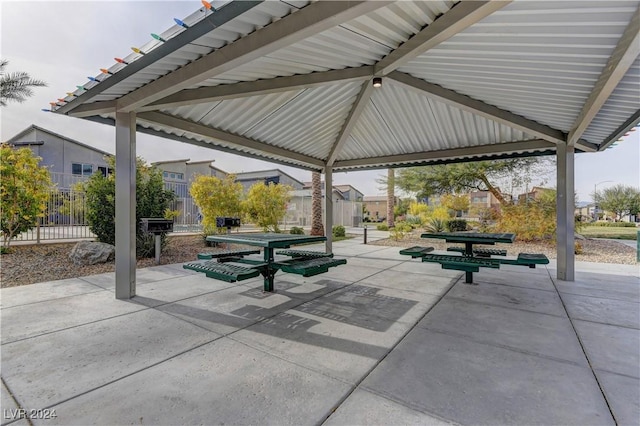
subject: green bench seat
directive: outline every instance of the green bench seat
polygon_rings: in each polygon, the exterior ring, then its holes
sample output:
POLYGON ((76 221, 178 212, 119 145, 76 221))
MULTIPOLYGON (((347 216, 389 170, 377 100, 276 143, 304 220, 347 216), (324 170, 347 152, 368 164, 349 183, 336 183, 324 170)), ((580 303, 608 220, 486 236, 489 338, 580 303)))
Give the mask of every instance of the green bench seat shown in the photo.
POLYGON ((303 275, 305 277, 316 275, 327 272, 329 268, 345 264, 347 263, 346 259, 334 259, 326 257, 319 257, 321 258, 301 259, 294 259, 281 262, 276 262, 272 265, 276 268, 285 272, 303 275))
POLYGON ((278 250, 275 254, 293 257, 312 258, 324 258, 326 257, 331 258, 334 256, 333 253, 318 252, 314 251, 296 250, 278 250))
POLYGON ((403 249, 398 252, 402 255, 408 255, 412 257, 413 258, 423 257, 424 255, 429 253, 434 250, 434 247, 427 247, 415 246, 409 248, 403 249))
POLYGON ((198 262, 188 263, 183 265, 183 268, 205 273, 207 277, 217 279, 228 282, 234 282, 249 279, 260 275, 259 269, 249 268, 241 266, 232 265, 227 263, 219 263, 215 261, 207 261, 202 263, 198 262))
POLYGON ((499 268, 500 266, 500 261, 495 259, 479 258, 452 255, 432 254, 425 254, 422 258, 422 262, 429 262, 440 263, 443 269, 449 269, 470 272, 478 272, 480 267, 499 268))
POLYGON ((245 249, 243 250, 221 250, 213 252, 198 253, 197 258, 203 260, 230 258, 234 258, 243 257, 247 255, 256 254, 260 253, 260 249, 245 249))
MULTIPOLYGON (((501 249, 478 248, 474 248, 472 251, 474 255, 481 257, 488 257, 493 255, 498 256, 507 256, 507 250, 501 249)), ((466 251, 464 247, 448 247, 447 250, 448 251, 464 253, 466 251)))
POLYGON ((498 261, 502 264, 506 264, 523 266, 527 266, 530 268, 535 268, 539 264, 549 264, 549 259, 543 254, 539 254, 519 253, 517 259, 501 259, 498 261))

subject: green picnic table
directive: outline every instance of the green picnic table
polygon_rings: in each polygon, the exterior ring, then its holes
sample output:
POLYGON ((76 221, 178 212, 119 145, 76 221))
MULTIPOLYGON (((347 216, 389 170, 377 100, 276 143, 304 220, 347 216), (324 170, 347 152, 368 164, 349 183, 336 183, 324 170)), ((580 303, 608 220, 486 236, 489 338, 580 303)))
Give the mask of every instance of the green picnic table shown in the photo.
POLYGON ((453 269, 465 271, 465 282, 469 284, 473 283, 473 272, 478 272, 480 267, 486 267, 499 268, 500 262, 492 259, 477 259, 473 257, 474 253, 474 245, 494 245, 497 243, 513 243, 515 240, 515 234, 509 233, 486 233, 464 232, 443 232, 439 233, 423 233, 420 238, 427 238, 444 239, 448 243, 464 243, 463 259, 456 259, 456 256, 434 255, 423 257, 423 261, 432 261, 440 263, 444 269, 453 269))
POLYGON ((238 263, 252 264, 264 276, 264 291, 274 292, 274 276, 278 270, 309 276, 325 272, 331 267, 346 263, 345 259, 334 259, 328 256, 322 257, 318 253, 308 252, 305 256, 303 251, 293 251, 294 254, 299 252, 300 255, 289 260, 279 261, 274 260, 275 249, 286 249, 296 245, 327 241, 325 236, 316 236, 270 233, 238 233, 234 234, 211 235, 206 237, 206 241, 263 247, 263 262, 250 259, 236 259, 238 263))

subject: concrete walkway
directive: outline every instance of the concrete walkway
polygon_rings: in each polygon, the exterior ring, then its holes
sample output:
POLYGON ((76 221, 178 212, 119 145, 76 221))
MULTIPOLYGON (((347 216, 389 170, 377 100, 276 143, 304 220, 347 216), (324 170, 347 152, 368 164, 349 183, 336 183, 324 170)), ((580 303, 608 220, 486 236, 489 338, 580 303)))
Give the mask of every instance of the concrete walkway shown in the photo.
POLYGON ((46 420, 34 418, 32 424, 274 424, 279 425, 338 424, 456 424, 637 425, 640 419, 640 281, 637 266, 578 264, 576 283, 556 281, 554 265, 536 269, 505 267, 474 274, 478 285, 465 285, 460 273, 398 255, 398 248, 363 245, 359 239, 334 243, 335 256, 348 258, 348 264, 311 278, 279 273, 276 277, 276 294, 263 294, 261 278, 231 284, 213 280, 172 265, 138 270, 138 296, 130 301, 114 300, 114 273, 5 289, 1 290, 2 424, 27 425, 27 419, 17 420, 20 408, 38 417, 57 416, 46 420))

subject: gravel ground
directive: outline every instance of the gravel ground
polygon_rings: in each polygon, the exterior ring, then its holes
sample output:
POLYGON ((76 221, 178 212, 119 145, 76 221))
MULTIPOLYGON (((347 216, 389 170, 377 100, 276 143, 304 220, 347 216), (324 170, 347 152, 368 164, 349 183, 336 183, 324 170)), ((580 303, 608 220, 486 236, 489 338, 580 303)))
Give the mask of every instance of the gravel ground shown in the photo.
MULTIPOLYGON (((636 264, 636 251, 635 249, 617 241, 593 239, 575 239, 582 247, 582 253, 576 255, 575 261, 601 263, 632 264, 636 264)), ((555 243, 539 242, 516 242, 512 244, 505 244, 499 243, 490 248, 506 249, 509 256, 515 256, 519 253, 541 253, 546 255, 550 259, 556 259, 556 250, 555 243)), ((420 246, 432 246, 437 250, 445 250, 448 245, 443 240, 429 239, 423 239, 418 236, 423 232, 422 231, 409 234, 399 241, 395 241, 391 239, 378 240, 368 244, 403 247, 420 246)))
MULTIPOLYGON (((0 256, 0 287, 9 287, 68 278, 72 278, 115 271, 115 262, 85 266, 77 266, 68 258, 74 243, 63 243, 61 244, 44 244, 12 247, 12 253, 0 256)), ((583 248, 583 253, 576 255, 576 261, 628 264, 636 264, 636 250, 619 242, 591 239, 579 241, 583 248)), ((195 260, 197 253, 211 249, 205 247, 201 236, 174 236, 168 239, 167 246, 161 257, 161 264, 180 263, 195 260)), ((516 242, 512 244, 497 244, 494 248, 506 248, 510 256, 521 252, 534 253, 543 253, 551 259, 556 259, 555 246, 550 244, 516 242)), ((386 239, 368 243, 374 245, 405 247, 417 245, 432 245, 438 250, 443 250, 447 247, 443 241, 419 239, 419 233, 414 233, 399 241, 386 239)), ((155 266, 155 258, 137 260, 137 268, 155 266)))

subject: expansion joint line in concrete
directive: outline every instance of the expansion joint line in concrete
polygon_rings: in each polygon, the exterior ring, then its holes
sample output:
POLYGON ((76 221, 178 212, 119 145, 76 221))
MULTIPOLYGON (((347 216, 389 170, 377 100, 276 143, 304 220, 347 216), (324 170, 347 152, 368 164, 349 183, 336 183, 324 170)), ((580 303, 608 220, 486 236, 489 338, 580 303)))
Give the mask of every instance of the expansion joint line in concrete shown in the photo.
MULTIPOLYGON (((396 343, 366 372, 360 380, 356 382, 349 392, 346 393, 330 411, 329 415, 325 419, 320 425, 324 424, 339 407, 358 389, 361 384, 387 357, 399 344, 403 342, 409 333, 413 331, 422 320, 430 313, 432 309, 440 303, 443 299, 462 278, 464 274, 461 274, 455 281, 452 279, 453 282, 450 286, 421 317, 417 319, 414 325, 408 329, 396 343)), ((435 413, 424 413, 429 415, 441 417, 435 413)), ((406 407, 414 410, 416 409, 413 407, 406 407)))
MULTIPOLYGON (((18 409, 19 410, 23 410, 24 408, 18 400, 11 389, 6 382, 3 377, 0 376, 0 380, 2 384, 6 389, 9 393, 10 398, 11 398, 16 405, 18 409)), ((6 425, 16 422, 21 419, 20 418, 16 418, 16 419, 10 421, 6 423, 3 423, 3 426, 6 425)), ((28 416, 27 415, 26 420, 28 422, 29 426, 33 426, 33 424, 28 416)), ((6 407, 3 407, 4 410, 6 410, 6 407)))
POLYGON ((596 382, 614 422, 618 425, 619 423, 616 419, 610 403, 604 391, 603 387, 598 378, 591 360, 588 355, 584 344, 581 338, 569 313, 565 303, 560 292, 557 287, 556 283, 548 269, 547 270, 549 273, 550 278, 558 296, 572 328, 577 338, 582 351, 588 364, 590 370, 596 382))

